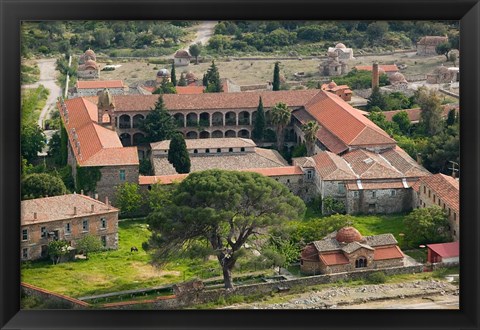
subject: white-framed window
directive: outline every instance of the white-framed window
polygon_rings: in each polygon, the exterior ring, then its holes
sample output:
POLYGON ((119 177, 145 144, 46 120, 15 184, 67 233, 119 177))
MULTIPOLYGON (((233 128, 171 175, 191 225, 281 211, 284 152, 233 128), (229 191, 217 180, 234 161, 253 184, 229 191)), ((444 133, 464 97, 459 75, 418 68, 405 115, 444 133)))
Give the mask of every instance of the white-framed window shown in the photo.
POLYGON ((100 218, 100 229, 106 229, 107 225, 107 221, 105 217, 101 217, 103 218, 100 218))
POLYGON ((307 170, 307 179, 310 180, 313 178, 313 171, 311 170, 307 170))
POLYGON ((47 231, 46 227, 41 227, 41 238, 46 238, 47 236, 47 231))
POLYGON ((126 177, 125 170, 119 170, 119 177, 120 181, 125 181, 126 179, 126 177))
POLYGON ((88 219, 84 219, 82 222, 82 229, 84 232, 89 231, 89 223, 88 219))
POLYGON ((23 248, 22 251, 22 259, 28 259, 28 248, 23 248))
POLYGON ((391 190, 391 195, 392 197, 396 196, 396 190, 391 190))
POLYGON ((67 235, 71 234, 71 225, 70 223, 66 223, 65 226, 65 234, 67 235))
POLYGON ((28 229, 23 229, 22 232, 22 239, 23 241, 27 241, 28 239, 28 229))

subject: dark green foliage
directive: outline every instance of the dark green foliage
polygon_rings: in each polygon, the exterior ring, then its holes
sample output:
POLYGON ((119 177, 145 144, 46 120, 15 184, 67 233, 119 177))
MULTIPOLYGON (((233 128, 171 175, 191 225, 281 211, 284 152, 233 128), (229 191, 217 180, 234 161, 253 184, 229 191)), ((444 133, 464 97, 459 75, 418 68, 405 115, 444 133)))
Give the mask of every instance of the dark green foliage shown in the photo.
POLYGON ((429 138, 426 145, 421 152, 422 160, 422 165, 430 171, 434 173, 440 172, 446 174, 451 175, 452 171, 448 168, 452 166, 448 161, 453 161, 460 164, 460 144, 459 125, 457 123, 444 130, 440 133, 429 138))
POLYGON ((271 119, 272 123, 276 128, 277 145, 277 150, 283 150, 285 136, 284 131, 285 127, 290 123, 291 117, 291 111, 285 103, 279 102, 271 109, 271 119))
POLYGON ((22 156, 31 164, 37 157, 38 152, 42 151, 43 147, 45 146, 45 142, 46 138, 42 130, 36 123, 31 122, 29 123, 22 123, 21 128, 21 152, 22 156))
POLYGON ((416 247, 420 244, 424 244, 440 243, 449 241, 451 238, 448 218, 446 212, 438 206, 434 206, 432 207, 415 209, 404 218, 405 234, 405 243, 410 247, 416 247))
POLYGON ((176 131, 176 126, 175 122, 173 118, 168 112, 165 106, 162 95, 160 95, 158 100, 155 104, 154 108, 150 111, 141 125, 141 129, 146 135, 146 140, 149 142, 154 142, 166 140, 171 138, 176 131))
POLYGON ((66 189, 65 185, 60 178, 55 176, 44 173, 34 173, 32 174, 26 175, 22 182, 22 199, 31 199, 44 197, 51 196, 55 196, 62 195, 66 193, 66 189))
POLYGON ((101 178, 101 170, 100 172, 101 167, 81 167, 77 166, 76 185, 76 191, 84 190, 84 193, 95 192, 97 183, 101 178))
POLYGON ((182 71, 180 78, 178 82, 178 86, 187 86, 187 82, 185 76, 185 75, 182 71))
POLYGON ((411 126, 410 120, 406 111, 401 111, 393 116, 392 119, 398 126, 399 129, 401 133, 405 135, 409 135, 410 130, 411 126))
POLYGON ((346 210, 345 203, 332 197, 328 196, 329 197, 325 197, 322 201, 323 209, 323 213, 326 214, 345 214, 346 210))
POLYGON ((377 22, 370 23, 366 31, 369 40, 373 43, 377 43, 381 42, 384 36, 387 32, 389 28, 389 26, 388 22, 382 21, 375 21, 377 22))
POLYGON ((195 57, 196 61, 195 65, 196 64, 198 64, 198 58, 202 50, 202 48, 201 44, 192 44, 191 46, 190 44, 189 51, 190 55, 195 57))
POLYGON ((453 109, 448 112, 448 116, 446 121, 446 125, 449 126, 453 125, 458 120, 456 111, 457 110, 453 109))
POLYGON ((441 104, 441 100, 437 92, 433 90, 428 91, 424 88, 419 88, 415 93, 417 102, 421 109, 420 124, 424 125, 426 131, 425 132, 431 136, 438 134, 443 130, 444 126, 442 120, 442 116, 443 110, 441 104))
POLYGON ((437 45, 435 49, 436 53, 440 55, 444 55, 446 57, 446 61, 449 61, 448 54, 452 48, 450 43, 448 42, 444 42, 442 43, 437 45))
POLYGON ((276 62, 274 67, 273 80, 272 84, 273 90, 273 91, 277 91, 280 90, 280 73, 279 62, 276 62))
POLYGON ((214 93, 223 92, 223 89, 218 69, 213 60, 212 63, 209 69, 208 69, 203 82, 207 84, 203 86, 206 86, 205 93, 214 93))
MULTIPOLYGON (((354 68, 347 75, 340 77, 335 77, 335 82, 339 85, 348 85, 352 89, 366 89, 371 88, 372 77, 372 73, 369 71, 361 70, 359 71, 354 68)), ((389 84, 388 76, 385 74, 381 74, 379 77, 379 87, 385 86, 389 84)))
POLYGON ((67 242, 63 240, 54 240, 48 243, 48 254, 54 264, 58 264, 60 261, 61 257, 67 254, 68 252, 67 247, 69 246, 68 242, 67 242))
POLYGON ((380 272, 375 272, 368 275, 366 278, 367 283, 374 284, 381 284, 386 282, 387 280, 387 278, 384 272, 378 271, 380 272))
POLYGON ((265 114, 263 106, 262 98, 260 96, 259 101, 259 105, 258 105, 256 114, 255 123, 252 136, 257 140, 261 141, 263 138, 265 130, 266 123, 265 114))
POLYGON ((152 166, 150 160, 151 159, 146 158, 140 160, 139 170, 139 174, 149 176, 147 175, 152 175, 152 166))
POLYGON ((305 208, 303 201, 289 192, 285 186, 274 180, 256 173, 231 171, 210 170, 201 172, 194 172, 184 179, 172 193, 172 204, 165 207, 158 212, 151 213, 148 218, 150 228, 153 232, 151 244, 156 250, 156 260, 164 261, 173 254, 177 254, 181 248, 199 240, 209 244, 215 254, 222 268, 226 288, 233 288, 232 271, 238 259, 243 253, 244 246, 253 236, 256 232, 281 225, 304 214, 305 208))
POLYGON ((372 92, 368 99, 367 104, 367 110, 371 110, 373 107, 377 107, 382 110, 386 110, 387 104, 384 95, 383 95, 378 87, 374 87, 376 88, 373 88, 372 92))
POLYGON ((182 174, 183 173, 189 173, 191 165, 188 151, 187 150, 185 141, 182 134, 176 134, 171 138, 168 154, 168 159, 178 173, 182 174))
POLYGON ((171 72, 171 83, 174 85, 172 86, 177 86, 177 81, 175 67, 174 63, 172 63, 171 72))
POLYGON ((354 216, 337 214, 327 217, 314 219, 309 221, 297 222, 290 228, 289 237, 295 242, 299 243, 299 246, 304 247, 304 244, 322 239, 329 234, 343 227, 352 225, 354 222, 354 216))
POLYGON ((122 215, 127 214, 131 214, 137 212, 142 205, 143 201, 142 195, 140 193, 138 184, 126 182, 124 184, 117 186, 116 192, 116 196, 115 205, 119 208, 122 215))
POLYGON ((174 84, 172 83, 174 82, 169 82, 167 78, 165 77, 164 77, 161 83, 160 87, 159 87, 151 94, 176 94, 176 89, 174 84))
POLYGON ((303 157, 307 156, 307 148, 305 143, 301 143, 300 145, 295 146, 292 152, 292 158, 303 157))
POLYGON ((89 234, 88 234, 79 239, 76 243, 76 247, 77 251, 82 252, 84 256, 88 258, 88 254, 92 252, 96 252, 102 250, 103 247, 101 242, 99 238, 96 236, 89 234))

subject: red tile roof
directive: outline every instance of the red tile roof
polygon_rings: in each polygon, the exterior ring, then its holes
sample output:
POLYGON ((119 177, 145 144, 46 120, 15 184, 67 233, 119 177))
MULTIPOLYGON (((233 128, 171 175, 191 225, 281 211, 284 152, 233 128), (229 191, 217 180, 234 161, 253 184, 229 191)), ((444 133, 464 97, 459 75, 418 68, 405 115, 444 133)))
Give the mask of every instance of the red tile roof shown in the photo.
POLYGON ((76 98, 65 100, 65 105, 68 111, 67 119, 60 103, 56 103, 66 129, 72 150, 77 162, 81 166, 96 166, 119 165, 139 165, 136 147, 127 148, 123 148, 119 138, 116 132, 107 128, 103 127, 97 123, 97 106, 85 98, 76 98))
POLYGON ((204 86, 176 86, 177 95, 178 94, 203 94, 204 90, 204 86))
POLYGON ((93 214, 101 214, 106 213, 117 212, 119 210, 100 201, 84 195, 78 194, 67 194, 69 195, 64 195, 27 200, 21 201, 21 225, 27 225, 35 223, 41 223, 79 217, 89 216, 93 214), (77 214, 74 216, 74 207, 76 207, 77 214), (92 205, 94 205, 94 211, 92 214, 92 205), (36 213, 37 218, 34 217, 34 213, 36 213))
POLYGON ((404 177, 410 178, 413 177, 420 177, 430 175, 428 171, 420 165, 412 158, 401 148, 397 145, 395 148, 387 150, 381 153, 381 156, 387 160, 391 165, 404 174, 404 177))
POLYGON ((342 252, 337 252, 335 253, 323 254, 319 254, 320 259, 324 264, 328 266, 333 265, 348 264, 349 262, 350 261, 346 258, 342 252))
POLYGON ((404 255, 398 246, 392 246, 388 247, 376 247, 374 251, 374 260, 380 260, 393 259, 402 258, 405 256, 404 255))
POLYGON ((437 197, 439 198, 447 205, 453 210, 458 213, 459 211, 459 182, 455 179, 440 173, 432 175, 423 177, 419 180, 436 193, 437 197))
MULTIPOLYGON (((414 109, 394 110, 381 112, 385 115, 387 121, 393 121, 393 116, 402 111, 406 112, 410 121, 411 122, 415 123, 420 121, 421 113, 421 109, 419 108, 412 108, 414 109)), ((445 118, 448 114, 450 110, 454 109, 458 111, 459 111, 459 106, 457 105, 448 104, 443 106, 443 110, 442 117, 444 117, 445 118)))
MULTIPOLYGON (((395 63, 392 65, 379 65, 378 67, 386 72, 398 72, 399 70, 395 63)), ((360 71, 372 71, 373 69, 374 68, 370 65, 359 65, 354 67, 360 71)))
POLYGON ((121 88, 125 87, 125 86, 122 80, 107 80, 103 81, 77 81, 76 88, 79 89, 91 89, 110 88, 121 88))
POLYGON ((425 45, 436 46, 441 43, 446 42, 448 41, 448 37, 444 36, 424 36, 419 40, 417 44, 420 45, 425 45))
POLYGON ((434 244, 427 244, 427 247, 439 255, 444 258, 457 257, 459 256, 459 241, 455 241, 457 242, 444 243, 434 244))
POLYGON ((401 180, 397 179, 396 181, 381 182, 369 181, 361 180, 362 189, 360 189, 360 188, 356 182, 350 182, 346 184, 348 190, 354 191, 357 190, 371 190, 392 189, 403 189, 405 188, 401 180))
POLYGON ((319 122, 320 126, 326 129, 345 144, 349 146, 357 146, 380 145, 394 146, 396 143, 387 133, 339 97, 331 93, 323 91, 319 91, 305 106, 306 111, 315 118, 319 122))
MULTIPOLYGON (((265 176, 280 176, 299 175, 303 175, 303 172, 299 166, 283 166, 285 167, 265 168, 245 169, 241 172, 253 172, 261 174, 265 176)), ((139 185, 145 185, 157 183, 164 184, 170 184, 177 180, 180 181, 186 178, 189 174, 175 174, 171 175, 149 176, 139 176, 139 185)))
POLYGON ((345 160, 333 153, 327 151, 325 152, 320 152, 310 158, 314 160, 317 173, 321 176, 322 180, 355 180, 356 176, 355 174, 345 161, 345 160))
POLYGON ((350 165, 353 171, 358 175, 360 179, 373 179, 386 178, 390 179, 397 178, 403 178, 404 176, 401 172, 392 166, 391 164, 378 154, 361 149, 357 149, 346 154, 343 157, 350 165))

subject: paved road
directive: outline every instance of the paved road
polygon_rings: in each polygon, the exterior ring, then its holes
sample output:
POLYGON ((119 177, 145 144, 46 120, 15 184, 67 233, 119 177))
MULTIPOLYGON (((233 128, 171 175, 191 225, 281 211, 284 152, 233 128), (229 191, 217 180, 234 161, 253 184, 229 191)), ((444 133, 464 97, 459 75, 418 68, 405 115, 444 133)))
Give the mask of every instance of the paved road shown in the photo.
POLYGON ((56 59, 41 59, 37 60, 37 64, 40 70, 40 78, 38 82, 34 84, 22 86, 28 88, 35 88, 41 85, 45 86, 50 92, 45 106, 42 110, 38 120, 38 125, 43 128, 44 128, 43 124, 46 119, 50 118, 50 114, 56 103, 58 97, 62 96, 62 89, 57 85, 55 65, 56 59))

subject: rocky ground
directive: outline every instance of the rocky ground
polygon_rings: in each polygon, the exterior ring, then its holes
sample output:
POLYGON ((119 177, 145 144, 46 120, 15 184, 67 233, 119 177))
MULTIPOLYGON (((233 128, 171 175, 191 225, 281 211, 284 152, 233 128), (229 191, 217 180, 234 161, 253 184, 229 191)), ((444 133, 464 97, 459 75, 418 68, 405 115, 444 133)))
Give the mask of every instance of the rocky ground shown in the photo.
POLYGON ((394 308, 399 309, 415 308, 432 309, 437 308, 446 309, 459 308, 459 289, 457 285, 444 281, 431 279, 418 281, 400 283, 396 284, 364 285, 353 287, 338 287, 289 296, 280 303, 278 297, 276 302, 269 302, 269 301, 246 304, 239 304, 226 307, 228 309, 350 309, 358 308, 363 309, 390 309, 394 308))

